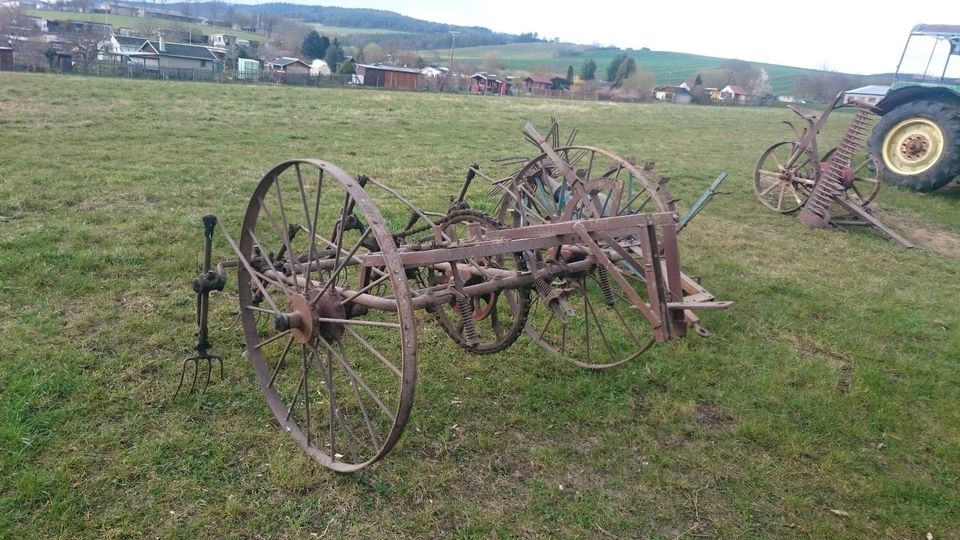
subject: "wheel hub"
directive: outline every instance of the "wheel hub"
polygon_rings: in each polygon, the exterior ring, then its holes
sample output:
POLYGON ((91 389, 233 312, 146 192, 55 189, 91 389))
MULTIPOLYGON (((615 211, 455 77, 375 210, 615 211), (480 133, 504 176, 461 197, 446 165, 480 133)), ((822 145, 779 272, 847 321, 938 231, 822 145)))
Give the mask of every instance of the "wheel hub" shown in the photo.
POLYGON ((290 331, 295 340, 303 344, 308 343, 316 334, 329 342, 340 341, 344 332, 343 324, 332 322, 326 319, 346 319, 346 309, 341 303, 343 297, 331 287, 321 295, 315 290, 309 292, 310 300, 300 294, 294 294, 289 297, 286 313, 280 314, 275 317, 275 327, 278 332, 290 331))
POLYGON ((930 146, 930 141, 924 134, 913 134, 904 139, 900 146, 900 154, 905 160, 914 161, 921 159, 929 150, 930 146))

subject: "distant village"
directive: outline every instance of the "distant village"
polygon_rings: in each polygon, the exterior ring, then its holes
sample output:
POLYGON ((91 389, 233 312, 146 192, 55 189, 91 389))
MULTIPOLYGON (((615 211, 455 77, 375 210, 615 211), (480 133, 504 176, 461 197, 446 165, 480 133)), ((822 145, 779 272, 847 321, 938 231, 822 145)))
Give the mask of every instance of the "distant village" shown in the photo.
MULTIPOLYGON (((659 101, 680 104, 703 104, 764 106, 800 101, 791 95, 772 95, 762 68, 749 86, 731 83, 721 86, 705 86, 697 73, 688 81, 658 85, 621 85, 625 77, 601 82, 573 76, 572 65, 565 76, 559 74, 499 75, 486 71, 457 72, 436 62, 414 67, 391 58, 365 63, 362 50, 355 55, 347 54, 337 42, 327 39, 323 50, 337 53, 323 58, 299 58, 294 51, 273 50, 264 39, 249 39, 250 34, 263 36, 264 21, 258 16, 240 20, 218 20, 147 5, 108 1, 0 0, 0 71, 32 71, 169 80, 259 82, 311 86, 336 85, 408 90, 458 91, 497 96, 531 95, 564 99, 604 99, 626 101, 659 101), (140 24, 128 26, 108 23, 111 15, 125 22, 135 17, 140 24), (104 22, 92 22, 79 14, 103 14, 104 22)), ((847 91, 846 100, 873 104, 883 97, 888 87, 872 85, 847 91)))

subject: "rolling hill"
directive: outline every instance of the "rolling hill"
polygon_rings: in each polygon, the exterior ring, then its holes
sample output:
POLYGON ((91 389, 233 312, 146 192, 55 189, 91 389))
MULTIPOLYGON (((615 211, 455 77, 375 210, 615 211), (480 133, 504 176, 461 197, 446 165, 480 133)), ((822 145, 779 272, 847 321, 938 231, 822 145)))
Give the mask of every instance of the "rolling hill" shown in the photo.
MULTIPOLYGON (((639 70, 653 72, 657 84, 678 83, 694 78, 698 72, 722 68, 730 59, 674 52, 647 50, 626 50, 547 42, 539 42, 460 48, 454 50, 454 62, 456 66, 472 65, 483 66, 487 57, 492 54, 509 70, 545 70, 557 75, 565 74, 567 67, 572 65, 578 74, 585 60, 592 58, 598 65, 597 75, 601 77, 606 67, 616 55, 626 52, 635 59, 639 70)), ((773 64, 751 63, 754 67, 766 69, 770 77, 770 84, 774 93, 779 95, 793 93, 795 81, 799 76, 817 74, 815 70, 773 64)), ((420 55, 427 61, 449 62, 450 49, 420 50, 420 55)))

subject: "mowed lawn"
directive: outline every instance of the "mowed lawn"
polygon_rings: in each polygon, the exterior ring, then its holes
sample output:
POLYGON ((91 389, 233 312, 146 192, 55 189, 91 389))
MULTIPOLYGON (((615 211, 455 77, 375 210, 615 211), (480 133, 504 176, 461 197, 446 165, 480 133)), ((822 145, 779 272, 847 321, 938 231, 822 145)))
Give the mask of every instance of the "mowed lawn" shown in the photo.
MULTIPOLYGON (((960 536, 960 190, 955 185, 929 196, 886 188, 877 199, 884 219, 923 247, 906 250, 867 230, 812 230, 793 217, 764 211, 752 194, 752 168, 763 149, 786 135, 789 110, 605 103, 342 90, 116 80, 0 73, 0 537, 507 537, 676 538, 681 537, 948 538, 960 536), (286 157, 319 157, 395 187, 426 208, 442 211, 470 163, 532 152, 520 133, 527 120, 543 129, 551 116, 581 132, 578 141, 657 163, 685 210, 715 175, 730 173, 722 194, 681 235, 682 267, 722 299, 737 302, 731 310, 702 315, 713 334, 659 345, 626 367, 593 373, 544 354, 524 336, 507 352, 485 357, 466 355, 432 324, 428 313, 418 313, 420 376, 413 416, 400 443, 384 461, 356 475, 338 475, 318 466, 276 427, 245 359, 240 331, 227 329, 236 310, 235 281, 214 298, 212 341, 227 360, 225 381, 216 380, 205 395, 172 398, 183 359, 194 344, 192 281, 201 255, 201 215, 215 211, 236 235, 248 199, 262 172, 286 157)), ((836 142, 849 116, 838 115, 825 137, 836 142)), ((229 250, 218 240, 216 258, 228 258, 229 250)))

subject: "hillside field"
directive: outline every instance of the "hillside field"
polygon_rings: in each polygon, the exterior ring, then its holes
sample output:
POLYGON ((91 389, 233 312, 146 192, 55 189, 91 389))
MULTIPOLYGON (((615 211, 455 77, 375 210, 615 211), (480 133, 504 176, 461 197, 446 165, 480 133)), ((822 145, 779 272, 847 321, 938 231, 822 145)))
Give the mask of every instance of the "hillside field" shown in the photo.
MULTIPOLYGON (((567 67, 573 65, 575 73, 579 74, 582 65, 589 58, 593 58, 598 67, 597 76, 603 78, 607 66, 616 55, 625 52, 634 58, 640 70, 653 73, 657 84, 678 83, 694 79, 699 71, 722 68, 730 59, 667 51, 600 49, 588 46, 557 43, 516 43, 504 45, 462 48, 455 49, 455 64, 470 63, 482 67, 488 54, 493 54, 510 70, 528 70, 546 67, 556 75, 565 76, 567 67)), ((799 75, 815 73, 815 71, 802 68, 750 62, 754 67, 768 70, 772 91, 778 95, 791 95, 794 91, 794 82, 799 75)), ((420 51, 421 55, 429 61, 448 63, 449 50, 420 51)))
MULTIPOLYGON (((62 12, 51 10, 23 9, 18 10, 23 14, 31 16, 44 18, 48 20, 63 20, 86 21, 111 25, 115 28, 123 27, 138 31, 142 28, 144 18, 100 13, 88 13, 62 12)), ((213 26, 203 24, 189 23, 159 19, 150 19, 152 25, 156 28, 167 28, 186 32, 191 31, 198 35, 225 34, 234 35, 240 39, 255 40, 262 43, 265 39, 265 35, 235 30, 233 28, 213 26)))
MULTIPOLYGON (((887 188, 878 195, 878 213, 922 247, 908 251, 867 230, 809 230, 795 218, 763 210, 752 194, 752 169, 763 149, 786 136, 789 110, 608 103, 271 86, 219 85, 0 73, 0 472, 0 538, 73 537, 227 538, 530 537, 627 538, 737 537, 794 538, 955 538, 960 536, 960 371, 957 366, 960 343, 960 189, 954 185, 928 196, 887 188), (235 273, 223 293, 214 293, 210 339, 226 358, 225 381, 216 379, 205 394, 172 398, 181 364, 195 343, 193 281, 202 248, 201 215, 214 211, 235 237, 255 184, 272 165, 288 157, 320 157, 398 189, 424 208, 443 211, 471 163, 531 152, 520 131, 528 120, 543 129, 551 116, 580 131, 578 141, 657 163, 684 211, 719 172, 730 174, 717 199, 680 235, 683 268, 733 309, 701 314, 712 335, 659 344, 627 366, 594 373, 547 355, 524 336, 508 351, 479 358, 457 348, 424 312, 418 312, 419 378, 413 414, 399 445, 381 462, 353 476, 335 474, 315 464, 275 425, 243 354, 241 331, 228 329, 237 308, 235 273)), ((835 145, 849 116, 838 114, 823 136, 835 145)), ((218 233, 214 260, 231 256, 218 233)), ((486 190, 480 186, 471 193, 482 208, 486 190)))

